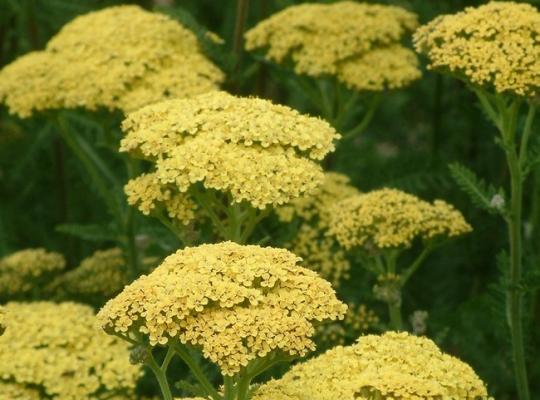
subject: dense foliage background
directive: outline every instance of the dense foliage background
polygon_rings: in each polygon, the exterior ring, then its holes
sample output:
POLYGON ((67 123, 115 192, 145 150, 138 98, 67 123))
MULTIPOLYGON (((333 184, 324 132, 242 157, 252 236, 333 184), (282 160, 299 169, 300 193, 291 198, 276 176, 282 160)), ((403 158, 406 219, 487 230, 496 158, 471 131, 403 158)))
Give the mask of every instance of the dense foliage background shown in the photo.
MULTIPOLYGON (((474 232, 432 253, 423 269, 412 280, 404 298, 405 316, 416 310, 427 310, 429 314, 427 333, 445 350, 466 360, 488 384, 491 392, 498 399, 514 399, 507 327, 505 320, 503 288, 499 281, 497 257, 506 246, 505 229, 500 220, 474 207, 467 196, 458 189, 449 172, 448 164, 457 161, 469 167, 486 180, 503 185, 507 179, 501 152, 494 146, 495 129, 484 118, 473 95, 458 81, 425 71, 423 78, 407 89, 387 94, 368 129, 358 140, 341 147, 331 159, 329 168, 350 175, 353 184, 362 191, 387 186, 403 189, 429 200, 441 197, 460 209, 474 228, 474 232)), ((108 247, 106 230, 108 214, 73 155, 66 149, 55 129, 45 118, 17 119, 2 108, 0 112, 0 256, 28 247, 42 247, 64 253, 72 266, 95 250, 108 247), (73 224, 84 225, 85 229, 75 229, 73 224)), ((277 72, 245 53, 240 59, 233 53, 236 10, 236 1, 179 0, 175 2, 74 0, 0 0, 0 68, 28 51, 43 48, 47 41, 64 24, 77 15, 115 4, 135 3, 149 9, 158 7, 197 29, 199 24, 216 33, 227 41, 223 49, 209 49, 211 58, 228 74, 227 89, 237 93, 259 95, 310 113, 315 111, 283 83, 285 71, 277 72)), ((526 274, 532 276, 540 261, 533 256, 540 240, 540 170, 536 170, 527 185, 526 202, 526 274)), ((540 354, 540 300, 536 289, 527 305, 527 350, 533 397, 540 393, 540 364, 535 356, 540 354)), ((451 0, 379 0, 380 3, 396 4, 418 13, 423 24, 440 13, 453 13, 469 5, 479 5, 481 1, 451 0)), ((251 2, 246 27, 287 6, 300 2, 289 0, 258 0, 251 2)), ((81 133, 107 155, 107 134, 83 112, 78 112, 77 126, 81 133)), ((345 293, 349 300, 361 298, 362 274, 354 275, 346 284, 345 293)), ((175 246, 164 230, 161 238, 151 245, 165 254, 175 246)), ((141 231, 148 233, 158 229, 154 222, 140 216, 141 231)), ((110 126, 116 128, 122 116, 103 113, 110 126)))

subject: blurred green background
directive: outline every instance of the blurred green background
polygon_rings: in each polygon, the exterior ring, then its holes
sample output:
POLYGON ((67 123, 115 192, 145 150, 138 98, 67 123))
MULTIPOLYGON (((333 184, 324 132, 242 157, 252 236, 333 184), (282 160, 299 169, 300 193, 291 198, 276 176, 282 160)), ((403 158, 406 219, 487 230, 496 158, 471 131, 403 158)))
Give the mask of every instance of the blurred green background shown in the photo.
MULTIPOLYGON (((498 281, 497 255, 506 247, 506 234, 502 221, 474 208, 465 194, 458 190, 449 173, 448 164, 457 160, 490 182, 503 186, 507 180, 502 153, 494 146, 495 130, 484 118, 473 95, 457 81, 424 70, 424 77, 407 89, 387 94, 367 131, 351 145, 340 148, 332 163, 332 169, 347 174, 361 191, 390 185, 416 194, 426 199, 442 198, 455 205, 463 213, 474 228, 474 232, 440 249, 430 256, 424 268, 411 282, 404 301, 406 316, 416 310, 429 311, 428 335, 447 351, 467 361, 488 384, 491 392, 497 399, 513 399, 513 384, 502 288, 498 281)), ((24 121, 11 116, 3 106, 0 110, 0 256, 28 247, 41 247, 62 252, 73 265, 94 250, 111 245, 105 240, 86 241, 59 231, 57 227, 63 224, 106 224, 108 219, 106 211, 83 171, 45 118, 35 117, 24 121)), ((236 0, 119 1, 73 0, 0 0, 0 68, 29 51, 43 48, 50 37, 75 16, 115 4, 138 4, 148 9, 159 8, 185 21, 191 21, 196 30, 197 23, 221 36, 226 42, 223 50, 209 55, 230 75, 226 88, 242 94, 254 94, 313 113, 300 95, 288 90, 270 69, 247 54, 243 54, 239 68, 235 69, 230 61, 236 14, 236 0)), ((526 185, 526 275, 538 270, 538 252, 540 216, 540 171, 536 171, 526 185)), ((540 310, 538 296, 534 292, 527 306, 527 343, 533 399, 540 393, 540 310)), ((396 4, 416 12, 422 24, 441 13, 453 13, 467 6, 485 3, 480 1, 450 0, 382 0, 378 3, 396 4)), ((274 12, 300 1, 284 0, 251 0, 246 25, 247 29, 274 12)), ((359 283, 354 277, 345 286, 345 295, 351 299, 358 298, 359 283)), ((81 124, 81 134, 95 139, 92 126, 81 124)), ((112 125, 119 121, 119 116, 109 116, 112 125)))

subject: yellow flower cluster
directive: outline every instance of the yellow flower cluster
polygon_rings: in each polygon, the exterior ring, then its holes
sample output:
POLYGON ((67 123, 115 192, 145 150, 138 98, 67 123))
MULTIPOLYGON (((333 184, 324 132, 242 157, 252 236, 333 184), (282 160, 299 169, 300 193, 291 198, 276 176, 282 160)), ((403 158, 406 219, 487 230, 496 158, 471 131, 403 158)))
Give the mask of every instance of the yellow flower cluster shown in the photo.
POLYGON ((82 295, 94 295, 98 294, 108 298, 120 292, 128 280, 125 271, 125 261, 121 249, 117 248, 113 248, 107 250, 97 251, 82 261, 78 267, 68 272, 57 278, 49 285, 49 289, 58 293, 61 292, 72 293, 82 295))
MULTIPOLYGON (((120 150, 155 161, 156 167, 154 172, 128 184, 126 188, 131 202, 138 204, 142 212, 149 213, 160 202, 167 202, 168 197, 175 198, 176 193, 185 193, 194 183, 201 182, 207 188, 230 193, 234 202, 248 201, 254 207, 262 209, 271 204, 280 205, 313 190, 322 180, 322 171, 317 162, 334 149, 333 140, 340 138, 333 128, 323 120, 302 115, 286 106, 276 105, 264 99, 235 97, 224 92, 217 91, 186 99, 165 101, 145 107, 129 115, 122 126, 126 135, 122 141, 120 150)), ((191 202, 182 198, 177 203, 179 210, 177 214, 184 218, 190 217, 191 202)))
POLYGON ((343 250, 339 248, 335 239, 329 236, 325 236, 325 232, 307 223, 303 223, 300 227, 297 234, 292 241, 286 244, 286 247, 302 258, 304 263, 323 277, 331 282, 334 287, 339 287, 341 280, 349 278, 350 263, 343 250))
POLYGON ((350 264, 342 250, 338 248, 336 241, 333 237, 327 235, 330 218, 330 209, 336 202, 361 193, 350 184, 349 178, 342 174, 331 172, 326 172, 322 184, 311 194, 293 200, 289 203, 276 209, 276 213, 282 222, 291 222, 296 215, 303 220, 296 237, 287 246, 294 253, 303 258, 306 263, 325 278, 331 281, 336 288, 339 284, 340 280, 347 277, 350 268, 350 264))
POLYGON ((377 325, 380 321, 378 317, 373 310, 369 309, 363 304, 356 305, 352 304, 349 304, 347 313, 345 317, 344 324, 350 329, 357 333, 357 337, 361 333, 365 332, 377 325))
POLYGON ((540 71, 537 66, 540 59, 540 14, 534 6, 525 3, 493 1, 475 8, 470 7, 456 14, 439 16, 426 25, 419 28, 414 36, 415 46, 418 52, 426 54, 430 62, 429 68, 446 70, 476 85, 485 86, 499 93, 505 92, 525 96, 537 95, 540 84, 540 71))
POLYGON ((451 237, 460 235, 468 232, 472 229, 458 210, 441 200, 437 200, 431 203, 396 189, 385 188, 351 197, 335 204, 331 211, 331 220, 329 228, 329 233, 336 236, 339 243, 347 249, 362 246, 368 249, 378 248, 409 247, 416 237, 420 237, 425 240, 446 236, 451 237))
POLYGON ((0 381, 0 400, 40 400, 42 399, 38 391, 34 389, 28 388, 23 385, 12 383, 4 382, 0 381))
POLYGON ((182 224, 186 225, 195 218, 196 204, 184 193, 174 192, 159 182, 158 174, 154 173, 146 173, 136 178, 132 179, 125 185, 124 190, 127 196, 127 200, 130 205, 135 206, 145 215, 149 215, 152 213, 161 213, 163 209, 169 217, 174 220, 178 220, 182 224))
POLYGON ((488 400, 486 387, 469 365, 449 355, 442 353, 436 345, 429 339, 410 335, 406 333, 389 332, 382 335, 369 335, 360 337, 357 344, 347 347, 338 346, 318 357, 295 366, 279 380, 271 381, 261 386, 254 395, 253 400, 321 400, 348 399, 369 400, 373 399, 390 400, 444 399, 463 400, 488 400))
POLYGON ((314 333, 313 322, 343 318, 347 307, 339 301, 329 283, 318 277, 316 273, 297 265, 299 258, 285 249, 265 248, 257 246, 244 246, 229 242, 182 249, 170 256, 149 275, 140 277, 115 298, 109 301, 99 312, 98 318, 105 331, 128 335, 132 332, 139 332, 148 336, 151 345, 165 344, 171 339, 202 348, 203 355, 219 365, 223 374, 233 375, 251 360, 278 351, 293 355, 303 355, 315 347, 311 338, 314 333))
POLYGON ((270 60, 281 64, 291 58, 296 73, 315 77, 331 75, 355 90, 366 90, 379 91, 388 88, 402 87, 421 76, 415 54, 400 44, 402 37, 416 28, 418 24, 416 15, 399 7, 344 1, 328 4, 317 4, 313 3, 291 6, 263 21, 246 33, 245 37, 247 50, 266 49, 266 57, 270 60))
POLYGON ((164 15, 148 12, 137 6, 130 5, 107 8, 78 17, 64 26, 59 33, 50 40, 45 50, 29 53, 6 67, 0 73, 0 101, 4 100, 12 112, 26 118, 34 112, 49 109, 82 107, 91 110, 101 107, 130 111, 166 98, 185 97, 214 90, 223 79, 223 73, 203 55, 195 35, 177 22, 164 15))
POLYGON ((33 303, 10 303, 6 304, 6 331, 0 338, 0 379, 12 381, 20 385, 40 388, 50 397, 57 400, 77 400, 106 398, 115 392, 133 391, 141 369, 128 363, 129 350, 128 345, 119 339, 106 335, 97 328, 95 317, 91 308, 84 305, 73 303, 31 302, 33 303))
POLYGON ((347 312, 343 321, 324 325, 317 327, 317 343, 323 343, 329 346, 344 345, 348 337, 356 337, 367 332, 379 324, 380 320, 373 310, 369 309, 363 304, 357 305, 350 303, 347 312))
POLYGON ((64 258, 60 253, 50 252, 40 248, 19 251, 0 259, 0 296, 18 294, 29 291, 40 277, 51 272, 57 272, 64 269, 66 263, 64 258))

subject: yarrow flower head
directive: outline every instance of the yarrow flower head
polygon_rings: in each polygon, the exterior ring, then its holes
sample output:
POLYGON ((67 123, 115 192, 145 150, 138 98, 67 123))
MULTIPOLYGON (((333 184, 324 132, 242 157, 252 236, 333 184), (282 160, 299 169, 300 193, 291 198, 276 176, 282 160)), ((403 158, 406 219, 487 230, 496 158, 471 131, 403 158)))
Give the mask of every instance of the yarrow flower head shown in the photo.
POLYGON ((429 68, 450 72, 475 85, 486 87, 498 93, 516 94, 522 96, 536 96, 540 85, 540 71, 537 66, 540 59, 540 45, 538 38, 540 31, 540 14, 534 6, 525 3, 494 1, 478 7, 469 7, 457 14, 439 16, 429 23, 419 28, 413 37, 417 51, 426 55, 430 61, 429 68))
POLYGON ((297 235, 287 246, 296 254, 303 258, 306 263, 325 278, 332 282, 335 287, 339 285, 340 281, 348 276, 350 265, 343 251, 337 244, 335 238, 327 235, 330 218, 330 210, 335 203, 351 196, 361 193, 350 184, 348 177, 342 174, 331 172, 326 172, 322 184, 312 193, 293 200, 289 203, 276 209, 277 217, 284 222, 291 222, 295 216, 302 220, 297 235))
POLYGON ((418 24, 416 15, 399 7, 344 1, 328 4, 303 4, 289 7, 265 20, 247 32, 245 36, 247 50, 266 49, 266 58, 277 63, 285 63, 288 59, 293 61, 295 73, 316 77, 327 75, 336 76, 339 81, 356 90, 380 91, 385 89, 405 86, 420 77, 415 53, 399 44, 405 34, 414 30, 418 24))
POLYGON ((50 398, 60 400, 77 400, 110 398, 116 393, 123 393, 133 391, 141 369, 128 363, 128 345, 119 339, 104 334, 96 325, 96 320, 91 307, 74 303, 31 302, 33 303, 9 303, 5 306, 6 314, 5 322, 6 330, 0 338, 0 382, 9 381, 28 388, 39 388, 50 398))
POLYGON ((470 366, 455 357, 442 353, 432 341, 426 338, 413 336, 406 333, 389 332, 382 335, 368 335, 359 338, 357 344, 346 347, 339 346, 318 357, 295 366, 280 379, 262 385, 253 396, 253 400, 261 400, 265 399, 280 400, 378 399, 385 400, 445 399, 466 400, 489 400, 486 387, 470 366))
POLYGON ((294 356, 302 356, 315 347, 312 337, 314 333, 314 321, 334 320, 343 317, 347 307, 337 299, 329 283, 318 277, 316 273, 298 265, 299 258, 285 249, 265 248, 257 246, 244 246, 229 242, 182 249, 170 256, 149 275, 143 276, 125 288, 123 292, 106 304, 99 312, 98 318, 104 330, 122 335, 136 333, 146 335, 151 345, 165 344, 172 340, 202 348, 203 355, 218 365, 224 375, 233 375, 255 358, 268 356, 275 351, 294 356))
POLYGON ((120 248, 113 248, 106 250, 99 250, 83 260, 77 268, 69 271, 53 280, 48 287, 48 291, 53 291, 57 293, 75 293, 80 296, 93 296, 100 295, 108 298, 120 292, 128 281, 125 271, 125 267, 126 263, 120 248))
POLYGON ((184 222, 193 217, 194 204, 186 196, 189 189, 199 182, 206 188, 228 193, 236 203, 246 201, 256 208, 263 209, 269 205, 280 205, 315 189, 323 177, 321 168, 317 162, 334 149, 333 140, 340 138, 333 128, 323 120, 302 115, 286 106, 276 105, 264 99, 236 97, 223 92, 212 92, 189 99, 171 100, 148 106, 129 115, 121 126, 126 134, 122 141, 120 150, 155 162, 155 170, 132 181, 125 188, 130 203, 137 205, 142 212, 147 214, 160 207, 184 222))
POLYGON ((55 252, 49 252, 41 248, 29 249, 19 251, 0 259, 0 297, 12 295, 22 294, 31 290, 40 279, 48 274, 60 271, 64 269, 66 264, 64 257, 60 254, 55 252))
POLYGON ((348 250, 354 247, 362 247, 368 250, 377 249, 409 247, 415 238, 420 238, 424 240, 431 240, 443 237, 452 237, 464 234, 472 230, 461 213, 452 206, 441 200, 435 200, 432 204, 417 197, 395 189, 384 188, 348 198, 338 203, 332 209, 329 233, 336 236, 339 243, 348 250))
POLYGON ((79 16, 67 24, 49 42, 45 50, 30 53, 16 60, 0 72, 0 101, 4 100, 12 112, 26 118, 36 111, 51 109, 81 107, 92 110, 101 107, 127 112, 166 98, 186 97, 216 89, 223 78, 222 72, 205 57, 195 35, 176 21, 164 15, 146 11, 135 5, 111 7, 79 16))

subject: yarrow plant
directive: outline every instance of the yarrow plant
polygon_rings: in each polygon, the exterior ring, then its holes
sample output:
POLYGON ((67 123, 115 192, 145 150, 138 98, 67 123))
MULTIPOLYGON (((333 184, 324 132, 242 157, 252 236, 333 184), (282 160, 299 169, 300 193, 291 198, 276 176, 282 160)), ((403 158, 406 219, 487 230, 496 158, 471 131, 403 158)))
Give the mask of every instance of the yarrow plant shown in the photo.
MULTIPOLYGON (((164 99, 188 97, 217 89, 224 78, 223 73, 205 55, 196 35, 177 21, 163 14, 149 12, 137 6, 127 5, 107 8, 80 16, 66 24, 48 43, 44 50, 31 52, 19 58, 0 71, 0 101, 5 102, 11 112, 25 119, 37 112, 45 113, 86 171, 92 183, 113 217, 113 227, 119 244, 124 250, 128 274, 132 278, 141 273, 141 264, 135 242, 136 224, 132 209, 125 206, 125 201, 118 187, 125 179, 106 162, 96 147, 86 140, 75 118, 65 109, 72 109, 120 111, 125 113, 164 99)), ((139 166, 135 160, 123 156, 125 168, 121 173, 130 177, 138 174, 139 166)), ((84 118, 87 126, 97 126, 97 133, 110 130, 102 119, 97 120, 91 115, 84 118)), ((110 149, 117 158, 117 141, 113 132, 107 132, 110 149)))
POLYGON ((330 4, 307 3, 289 7, 264 20, 246 33, 246 48, 251 51, 263 50, 267 60, 281 64, 293 63, 294 72, 299 75, 293 79, 320 109, 323 116, 339 130, 345 126, 359 104, 360 96, 364 97, 363 117, 359 123, 344 135, 351 138, 366 128, 379 102, 379 92, 404 87, 421 76, 415 54, 401 44, 403 37, 418 26, 417 15, 399 7, 346 1, 341 1, 330 4), (343 91, 341 84, 351 90, 343 91))
POLYGON ((486 387, 470 366, 456 358, 441 352, 430 339, 412 336, 406 333, 388 332, 381 336, 369 335, 360 337, 355 345, 344 347, 338 346, 315 358, 295 366, 280 379, 268 382, 256 390, 253 400, 317 400, 340 399, 378 400, 449 399, 462 400, 489 400, 486 387))
POLYGON ((98 318, 105 331, 132 343, 140 353, 139 360, 147 365, 156 375, 165 400, 172 399, 166 373, 170 361, 176 354, 186 363, 211 399, 248 399, 250 381, 276 362, 305 355, 316 347, 312 339, 315 332, 314 324, 343 318, 347 307, 337 299, 331 285, 309 270, 298 265, 299 258, 287 250, 240 245, 232 242, 186 248, 170 256, 149 275, 143 276, 128 286, 100 310, 98 318), (224 377, 223 394, 215 389, 190 355, 190 347, 202 351, 203 356, 218 365, 224 377), (168 350, 161 366, 157 364, 152 352, 155 346, 165 346, 168 350))
POLYGON ((427 56, 430 68, 453 76, 465 82, 476 95, 485 114, 499 131, 498 143, 504 152, 510 177, 510 188, 509 201, 505 202, 500 193, 489 192, 475 183, 474 174, 459 166, 453 166, 453 172, 460 185, 471 194, 476 204, 503 217, 508 227, 510 252, 508 266, 507 307, 513 352, 513 359, 519 399, 526 400, 530 399, 523 341, 523 294, 520 288, 523 273, 522 214, 524 183, 536 160, 528 151, 532 126, 536 111, 536 99, 540 85, 540 73, 537 66, 540 55, 540 46, 537 40, 540 30, 540 14, 536 8, 528 4, 494 1, 476 8, 470 7, 456 14, 440 16, 418 29, 414 37, 416 49, 427 56), (528 113, 522 126, 518 118, 523 107, 528 107, 528 113), (495 208, 491 202, 496 194, 502 199, 495 208))
POLYGON ((189 99, 167 101, 148 106, 127 116, 122 126, 126 135, 122 140, 120 150, 151 161, 155 167, 150 171, 128 182, 125 188, 129 203, 136 206, 145 214, 155 215, 175 232, 195 218, 197 209, 213 222, 214 227, 222 238, 242 242, 248 239, 256 224, 272 206, 279 206, 314 190, 323 180, 323 172, 318 162, 328 153, 334 150, 334 142, 340 135, 324 120, 303 115, 292 109, 262 99, 237 97, 223 92, 212 92, 189 99))
POLYGON ((471 231, 471 227, 465 220, 461 213, 452 206, 441 200, 435 200, 432 204, 417 197, 395 189, 384 188, 349 197, 335 204, 330 212, 329 234, 334 235, 341 246, 348 250, 354 250, 363 266, 377 276, 377 283, 374 288, 375 295, 388 304, 392 329, 402 330, 401 303, 401 291, 403 287, 420 266, 432 250, 449 238, 461 235, 471 231), (423 249, 412 264, 405 268, 398 268, 398 260, 401 254, 410 248, 417 239, 421 240, 423 249))
MULTIPOLYGON (((5 331, 0 337, 0 388, 12 394, 19 393, 30 398, 43 398, 32 394, 36 388, 48 398, 60 400, 110 399, 117 394, 119 400, 130 398, 140 375, 140 368, 129 363, 128 359, 129 353, 128 344, 116 338, 108 336, 98 329, 93 311, 89 306, 73 303, 60 303, 42 302, 20 303, 11 302, 4 307, 5 313, 4 321, 5 331)), ((12 397, 11 399, 27 397, 12 397)))

